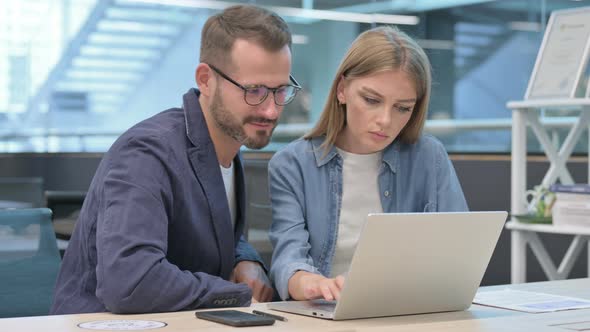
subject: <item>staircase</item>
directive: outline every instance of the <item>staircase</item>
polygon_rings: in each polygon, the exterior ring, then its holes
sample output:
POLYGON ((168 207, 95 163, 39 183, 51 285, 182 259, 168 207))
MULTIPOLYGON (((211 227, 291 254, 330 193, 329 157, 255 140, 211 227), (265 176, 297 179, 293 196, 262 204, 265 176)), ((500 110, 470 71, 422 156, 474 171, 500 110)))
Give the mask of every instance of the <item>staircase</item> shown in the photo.
POLYGON ((455 26, 455 57, 454 59, 456 80, 460 79, 482 64, 511 37, 513 32, 507 28, 505 24, 465 22, 459 21, 455 26))
POLYGON ((63 111, 90 112, 98 113, 119 111, 123 108, 128 99, 158 66, 168 51, 194 21, 197 14, 208 14, 207 9, 187 8, 141 3, 130 0, 97 0, 96 4, 83 25, 64 51, 60 59, 36 93, 29 101, 27 116, 32 117, 43 112, 63 111))

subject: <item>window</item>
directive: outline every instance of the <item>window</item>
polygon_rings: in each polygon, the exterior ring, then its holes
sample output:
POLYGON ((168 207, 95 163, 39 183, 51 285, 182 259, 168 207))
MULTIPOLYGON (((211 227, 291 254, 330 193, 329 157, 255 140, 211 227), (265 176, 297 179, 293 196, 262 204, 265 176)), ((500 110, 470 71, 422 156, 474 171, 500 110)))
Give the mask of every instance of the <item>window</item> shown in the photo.
MULTIPOLYGON (((129 0, 111 2, 35 0, 4 3, 0 18, 0 152, 27 151, 106 151, 119 134, 137 122, 167 108, 180 105, 183 92, 194 86, 193 71, 197 64, 200 29, 213 8, 176 7, 164 4, 148 5, 129 0), (75 107, 84 108, 83 112, 71 111, 75 107)), ((434 85, 426 130, 441 139, 450 152, 466 153, 509 153, 511 114, 505 105, 508 100, 522 100, 536 57, 550 11, 587 5, 584 1, 547 0, 483 1, 349 1, 315 0, 312 9, 342 11, 360 13, 402 14, 419 18, 417 24, 404 24, 398 26, 418 40, 429 56, 433 69, 434 85)), ((292 103, 286 107, 269 149, 273 150, 306 132, 318 119, 337 67, 348 46, 357 35, 375 24, 284 15, 294 35, 292 72, 303 88, 292 103)), ((262 0, 256 4, 299 7, 303 2, 262 0)), ((562 117, 553 133, 554 140, 563 140, 565 131, 562 117)), ((576 151, 586 151, 587 140, 581 140, 576 151)), ((536 140, 530 139, 531 149, 535 150, 536 140)), ((565 117, 567 112, 547 115, 565 117)))

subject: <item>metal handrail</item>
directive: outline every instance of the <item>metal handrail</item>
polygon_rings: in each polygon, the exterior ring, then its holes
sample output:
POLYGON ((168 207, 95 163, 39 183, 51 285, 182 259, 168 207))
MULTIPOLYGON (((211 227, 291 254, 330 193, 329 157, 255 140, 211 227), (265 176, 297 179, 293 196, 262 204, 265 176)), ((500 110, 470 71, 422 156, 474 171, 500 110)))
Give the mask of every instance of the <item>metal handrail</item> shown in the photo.
MULTIPOLYGON (((49 140, 60 138, 76 138, 79 142, 79 152, 85 152, 87 143, 85 139, 98 137, 115 139, 122 134, 124 130, 62 129, 47 129, 38 128, 34 129, 14 130, 0 130, 0 153, 4 152, 8 152, 6 146, 35 138, 45 140, 41 149, 49 151, 49 140)), ((439 119, 426 121, 424 131, 435 136, 446 136, 459 133, 492 130, 510 130, 512 126, 512 118, 497 118, 491 119, 439 119)), ((305 123, 305 124, 279 124, 274 132, 273 137, 278 141, 300 137, 311 130, 314 125, 305 123)), ((577 117, 546 117, 541 120, 544 127, 552 130, 569 128, 575 124, 577 117)))
MULTIPOLYGON (((461 119, 427 120, 425 124, 425 131, 434 134, 445 134, 451 132, 458 132, 488 130, 511 130, 512 122, 511 118, 495 118, 493 119, 461 119)), ((28 139, 34 137, 117 137, 125 131, 118 130, 103 130, 81 129, 74 130, 66 129, 49 129, 37 128, 39 129, 17 130, 8 130, 0 131, 0 140, 28 139)), ((274 136, 300 136, 312 129, 313 124, 279 124, 274 132, 274 136)), ((577 118, 575 117, 557 117, 547 118, 540 120, 544 126, 551 129, 568 128, 574 124, 577 118)))

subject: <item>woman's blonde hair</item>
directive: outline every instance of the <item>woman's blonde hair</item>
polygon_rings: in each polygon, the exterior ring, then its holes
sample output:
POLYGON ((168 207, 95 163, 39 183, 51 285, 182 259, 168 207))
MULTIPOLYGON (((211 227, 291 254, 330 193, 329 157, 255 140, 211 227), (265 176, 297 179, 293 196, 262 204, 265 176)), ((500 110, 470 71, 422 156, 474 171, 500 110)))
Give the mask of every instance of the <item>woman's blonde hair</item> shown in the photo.
POLYGON ((362 33, 355 39, 340 65, 330 90, 327 101, 318 123, 304 138, 309 139, 322 136, 327 137, 321 147, 326 149, 335 144, 338 135, 346 125, 346 110, 345 105, 339 103, 337 96, 337 88, 341 79, 354 79, 389 70, 403 70, 413 79, 417 95, 417 100, 413 111, 410 120, 397 137, 404 143, 415 143, 421 134, 425 121, 430 96, 431 82, 431 73, 429 60, 421 47, 409 36, 395 27, 385 26, 371 29, 362 33))

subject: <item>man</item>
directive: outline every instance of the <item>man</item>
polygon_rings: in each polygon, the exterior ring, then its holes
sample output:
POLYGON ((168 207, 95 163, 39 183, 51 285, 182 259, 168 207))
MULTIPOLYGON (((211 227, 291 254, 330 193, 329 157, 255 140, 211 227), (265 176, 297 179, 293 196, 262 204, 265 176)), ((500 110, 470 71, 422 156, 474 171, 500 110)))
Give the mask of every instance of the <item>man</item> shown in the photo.
POLYGON ((258 253, 242 239, 245 201, 243 172, 238 153, 241 145, 258 149, 267 145, 284 105, 292 100, 300 86, 290 77, 291 57, 291 35, 285 22, 274 13, 254 6, 233 6, 210 18, 203 28, 200 60, 195 77, 199 90, 191 89, 184 95, 182 108, 169 109, 134 126, 116 141, 102 160, 92 182, 58 277, 52 313, 59 314, 110 311, 116 313, 137 313, 185 310, 199 308, 249 305, 251 301, 269 301, 273 294, 258 253))

